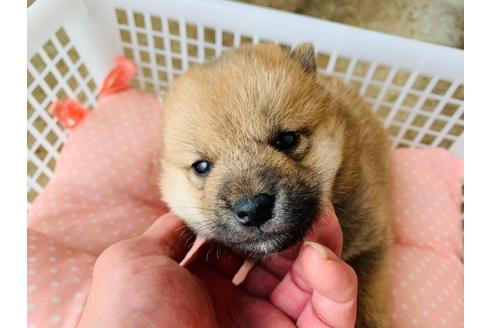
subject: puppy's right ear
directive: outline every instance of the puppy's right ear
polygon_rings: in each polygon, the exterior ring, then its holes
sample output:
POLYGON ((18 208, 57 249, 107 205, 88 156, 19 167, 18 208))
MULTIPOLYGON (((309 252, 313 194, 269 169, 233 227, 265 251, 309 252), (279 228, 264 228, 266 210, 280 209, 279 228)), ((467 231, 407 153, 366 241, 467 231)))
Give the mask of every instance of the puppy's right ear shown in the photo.
POLYGON ((291 53, 291 57, 295 59, 299 62, 306 72, 306 73, 315 75, 317 70, 316 65, 316 59, 314 45, 311 43, 302 43, 295 48, 291 53))

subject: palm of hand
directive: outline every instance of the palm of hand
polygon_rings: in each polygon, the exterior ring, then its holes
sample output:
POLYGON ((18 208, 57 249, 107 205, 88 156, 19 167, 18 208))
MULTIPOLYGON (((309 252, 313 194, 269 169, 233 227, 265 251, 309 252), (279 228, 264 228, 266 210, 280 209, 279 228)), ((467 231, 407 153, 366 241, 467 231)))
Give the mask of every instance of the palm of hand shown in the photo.
MULTIPOLYGON (((163 326, 210 327, 217 325, 224 327, 296 327, 353 327, 355 320, 355 298, 357 287, 355 273, 342 261, 334 260, 334 254, 325 253, 331 260, 323 260, 312 246, 299 251, 299 248, 269 257, 254 267, 244 282, 238 287, 230 281, 243 262, 243 258, 227 250, 208 247, 199 251, 188 268, 181 267, 176 261, 183 258, 186 248, 176 232, 181 223, 170 215, 160 219, 143 236, 115 244, 103 253, 96 264, 93 285, 79 327, 90 326, 91 318, 113 312, 106 326, 135 327, 136 322, 141 327, 163 326), (338 276, 333 283, 322 283, 330 272, 338 276), (320 280, 319 273, 320 269, 324 273, 320 280), (113 308, 123 309, 119 312, 114 312, 113 308)), ((331 247, 338 253, 341 248, 341 233, 336 231, 340 227, 330 224, 308 237, 331 247), (325 235, 336 236, 328 241, 317 237, 325 235)))

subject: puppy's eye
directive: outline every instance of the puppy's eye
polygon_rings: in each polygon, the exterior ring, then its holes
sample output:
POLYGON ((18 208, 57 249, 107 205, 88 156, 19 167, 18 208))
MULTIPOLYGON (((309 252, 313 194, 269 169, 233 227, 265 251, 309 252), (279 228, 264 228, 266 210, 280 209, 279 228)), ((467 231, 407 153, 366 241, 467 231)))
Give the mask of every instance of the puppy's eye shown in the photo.
POLYGON ((297 146, 299 142, 299 133, 295 132, 283 132, 279 134, 278 134, 274 140, 272 145, 276 148, 281 151, 287 151, 291 150, 297 146))
POLYGON ((192 164, 192 167, 195 173, 199 176, 207 176, 209 173, 211 169, 211 165, 210 163, 206 161, 201 160, 192 164))

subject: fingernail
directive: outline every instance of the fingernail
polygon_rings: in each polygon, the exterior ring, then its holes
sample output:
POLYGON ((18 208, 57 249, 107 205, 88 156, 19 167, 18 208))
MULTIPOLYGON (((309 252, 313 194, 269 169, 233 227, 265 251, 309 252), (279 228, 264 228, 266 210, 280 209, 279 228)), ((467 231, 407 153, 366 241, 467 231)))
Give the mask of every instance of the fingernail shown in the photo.
POLYGON ((310 241, 305 241, 304 244, 304 248, 306 248, 309 246, 315 249, 318 254, 322 259, 327 260, 333 260, 335 259, 332 254, 332 253, 328 251, 328 249, 324 246, 316 242, 310 241))

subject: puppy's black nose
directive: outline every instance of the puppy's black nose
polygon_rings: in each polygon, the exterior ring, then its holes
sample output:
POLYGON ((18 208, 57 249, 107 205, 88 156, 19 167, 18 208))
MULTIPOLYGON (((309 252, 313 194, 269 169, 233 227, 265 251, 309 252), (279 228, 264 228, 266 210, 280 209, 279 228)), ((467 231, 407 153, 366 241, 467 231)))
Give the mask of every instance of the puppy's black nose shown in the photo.
POLYGON ((237 220, 242 224, 246 226, 250 226, 253 225, 259 227, 265 222, 271 219, 274 202, 274 197, 264 193, 262 193, 248 198, 244 198, 240 199, 234 204, 233 209, 236 215, 237 220))

